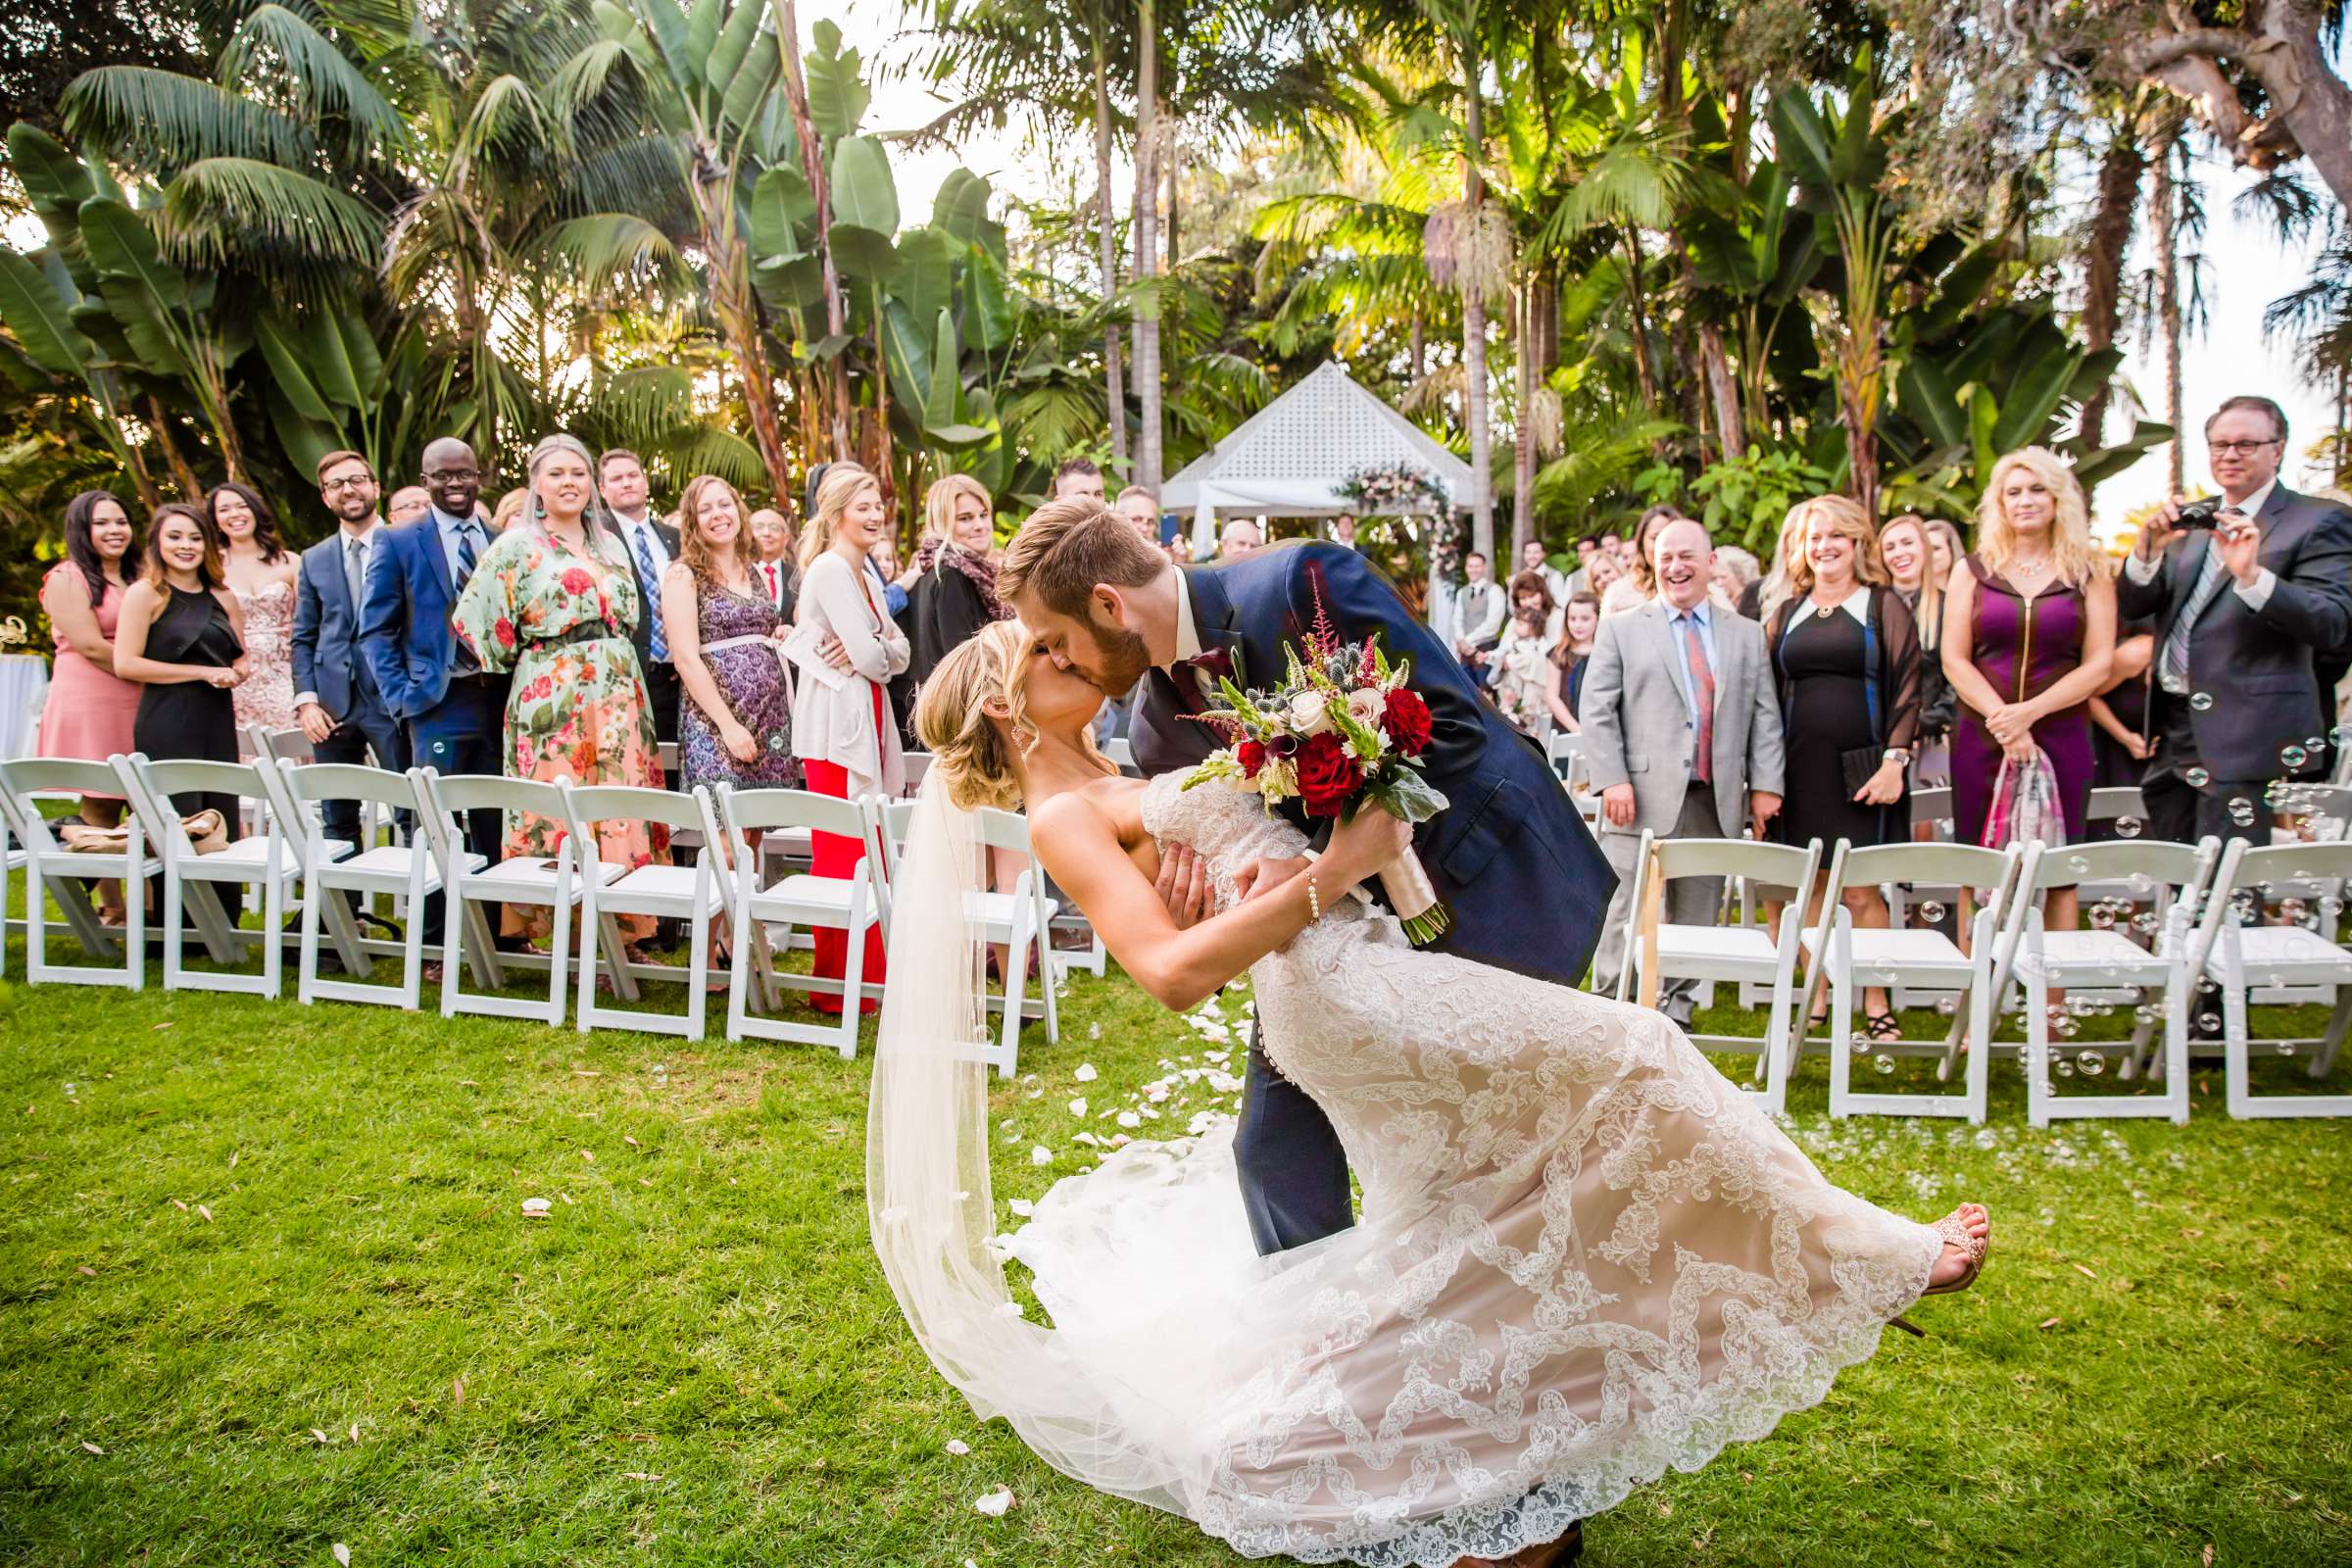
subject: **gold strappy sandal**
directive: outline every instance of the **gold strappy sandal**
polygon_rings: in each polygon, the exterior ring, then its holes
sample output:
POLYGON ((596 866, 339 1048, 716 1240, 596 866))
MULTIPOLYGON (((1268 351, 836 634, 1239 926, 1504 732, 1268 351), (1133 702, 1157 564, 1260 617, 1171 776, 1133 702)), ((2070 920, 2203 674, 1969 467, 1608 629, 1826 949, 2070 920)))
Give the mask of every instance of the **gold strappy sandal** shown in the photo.
MULTIPOLYGON (((1956 1293, 1969 1289, 1979 1277, 1989 1251, 1990 1232, 1980 1238, 1969 1233, 1959 1208, 1933 1223, 1933 1228, 1943 1242, 1962 1250, 1967 1265, 1962 1273, 1943 1285, 1932 1286, 1923 1293, 1923 1297, 1956 1293)), ((1926 1332, 1901 1315, 1890 1320, 1891 1325, 1918 1337, 1925 1337, 1926 1332)))

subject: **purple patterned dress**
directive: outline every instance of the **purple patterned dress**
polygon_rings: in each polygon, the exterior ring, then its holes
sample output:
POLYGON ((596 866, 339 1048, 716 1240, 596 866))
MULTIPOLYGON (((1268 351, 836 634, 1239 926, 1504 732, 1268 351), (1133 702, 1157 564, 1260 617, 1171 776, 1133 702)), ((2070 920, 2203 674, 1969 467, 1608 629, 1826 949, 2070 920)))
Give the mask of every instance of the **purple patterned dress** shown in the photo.
MULTIPOLYGON (((1972 627, 1972 658, 1977 668, 2006 701, 2022 701, 2042 691, 2081 665, 2087 620, 2082 587, 2058 583, 2028 599, 2003 578, 1992 575, 1978 554, 1971 553, 1966 564, 1976 579, 1972 627)), ((1980 844, 2004 754, 1978 714, 1963 701, 1958 706, 1951 756, 1955 840, 1968 844, 1980 844)), ((2080 704, 2039 720, 2032 734, 2051 762, 2059 788, 2059 802, 2070 842, 2081 842, 2096 765, 2087 704, 2080 704)))
POLYGON ((706 662, 734 715, 760 745, 757 759, 749 763, 738 762, 726 749, 718 730, 689 694, 680 704, 679 754, 685 787, 725 782, 740 788, 802 787, 801 771, 792 750, 790 693, 776 648, 764 642, 711 650, 713 644, 744 636, 782 636, 786 629, 775 605, 762 593, 746 595, 698 581, 698 625, 706 662))

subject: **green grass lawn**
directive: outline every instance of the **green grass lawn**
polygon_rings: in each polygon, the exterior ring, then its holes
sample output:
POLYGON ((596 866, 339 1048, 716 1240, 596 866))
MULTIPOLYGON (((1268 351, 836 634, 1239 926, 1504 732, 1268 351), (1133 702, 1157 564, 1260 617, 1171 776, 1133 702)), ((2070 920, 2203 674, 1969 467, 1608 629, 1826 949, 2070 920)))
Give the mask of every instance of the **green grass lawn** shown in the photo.
MULTIPOLYGON (((0 1559, 16 1563, 251 1564, 398 1563, 1212 1564, 1238 1560, 1181 1521, 1097 1495, 1046 1470, 1002 1424, 981 1427, 905 1333, 866 1244, 861 1168, 868 1057, 400 1013, 386 1008, 17 985, 0 992, 0 1105, 7 1197, 0 1232, 0 1559), (971 1503, 1002 1482, 1018 1497, 1006 1518, 982 1518, 971 1503)), ((1794 1134, 1837 1181, 1921 1218, 1978 1197, 1995 1211, 1997 1253, 1975 1294, 1922 1304, 1927 1341, 1894 1336, 1816 1408, 1695 1475, 1670 1475, 1588 1528, 1593 1564, 1963 1562, 2305 1564, 2352 1560, 2352 1130, 2332 1122, 2231 1123, 2208 1074, 2190 1127, 2121 1121, 2028 1130, 2016 1067, 1997 1063, 1991 1124, 1827 1120, 1825 1068, 1807 1057, 1792 1089, 1794 1134)), ((1146 1084, 1219 1048, 1122 980, 1075 979, 1058 1049, 1031 1030, 1022 1079, 1000 1092, 999 1208, 1089 1161, 1079 1120, 1106 1140, 1146 1084)), ((1233 1101, 1198 1086, 1170 1095, 1154 1132, 1233 1101)))

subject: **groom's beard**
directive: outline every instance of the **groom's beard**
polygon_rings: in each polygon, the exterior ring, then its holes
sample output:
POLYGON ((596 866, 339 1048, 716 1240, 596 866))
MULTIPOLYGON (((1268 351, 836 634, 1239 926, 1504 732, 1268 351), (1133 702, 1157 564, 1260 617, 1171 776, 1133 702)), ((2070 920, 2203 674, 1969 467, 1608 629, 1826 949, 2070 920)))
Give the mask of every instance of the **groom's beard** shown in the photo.
POLYGON ((1118 626, 1098 623, 1092 628, 1100 661, 1095 666, 1076 665, 1079 674, 1110 699, 1123 698, 1152 666, 1145 638, 1118 626))

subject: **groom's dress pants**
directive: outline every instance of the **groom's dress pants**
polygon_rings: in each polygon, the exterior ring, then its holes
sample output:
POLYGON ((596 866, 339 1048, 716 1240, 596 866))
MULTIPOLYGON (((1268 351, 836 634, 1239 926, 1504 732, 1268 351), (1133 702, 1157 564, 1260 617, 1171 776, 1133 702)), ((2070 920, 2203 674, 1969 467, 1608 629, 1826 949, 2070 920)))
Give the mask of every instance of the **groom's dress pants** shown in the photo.
POLYGON ((1243 1102, 1235 1133, 1235 1152, 1242 1197, 1253 1241, 1261 1256, 1284 1251, 1348 1228, 1354 1223, 1348 1163, 1343 1148, 1327 1117, 1311 1098, 1273 1068, 1262 1048, 1262 1023, 1253 1033, 1247 1063, 1243 1102))

